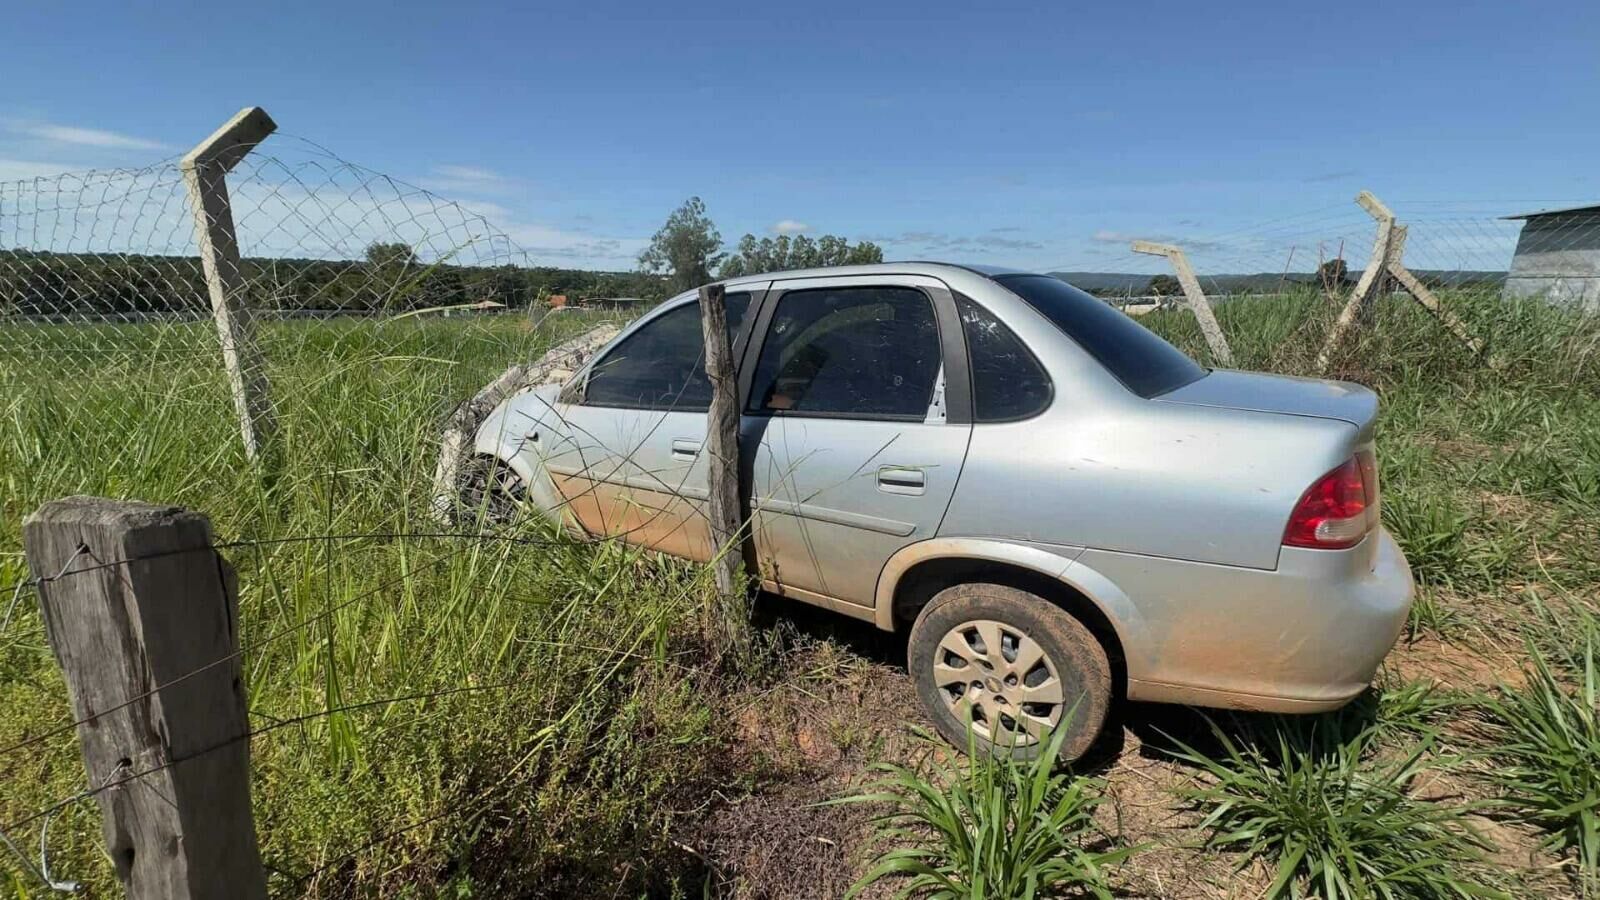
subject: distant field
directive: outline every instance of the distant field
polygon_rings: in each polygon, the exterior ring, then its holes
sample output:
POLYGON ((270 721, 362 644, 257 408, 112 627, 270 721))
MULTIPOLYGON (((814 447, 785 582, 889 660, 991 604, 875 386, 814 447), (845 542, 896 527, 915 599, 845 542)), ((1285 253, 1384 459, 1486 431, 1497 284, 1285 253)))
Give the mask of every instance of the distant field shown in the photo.
MULTIPOLYGON (((813 804, 858 786, 870 761, 918 758, 903 726, 917 722, 893 647, 853 626, 806 614, 768 633, 755 657, 732 671, 707 667, 690 625, 705 583, 693 568, 617 547, 572 545, 530 522, 511 536, 538 542, 380 538, 264 544, 229 552, 240 573, 244 644, 309 619, 316 624, 245 654, 253 722, 266 722, 375 699, 495 686, 317 718, 261 737, 253 744, 256 816, 274 891, 330 896, 663 895, 832 896, 863 871, 867 815, 813 804)), ((1471 828, 1481 846, 1442 843, 1425 885, 1400 888, 1395 896, 1451 896, 1445 881, 1495 886, 1509 896, 1567 897, 1584 888, 1577 854, 1558 838, 1594 848, 1566 803, 1600 799, 1600 729, 1593 716, 1544 741, 1548 759, 1517 749, 1536 713, 1514 704, 1581 697, 1583 642, 1600 607, 1600 324, 1465 293, 1448 299, 1489 343, 1501 368, 1480 366, 1410 301, 1387 297, 1364 338, 1340 360, 1338 374, 1376 387, 1384 401, 1378 437, 1386 523, 1406 548, 1421 590, 1409 630, 1371 694, 1349 712, 1305 719, 1239 715, 1216 720, 1236 753, 1182 711, 1133 708, 1123 749, 1094 767, 1108 801, 1096 814, 1108 842, 1146 846, 1110 873, 1117 890, 1153 897, 1255 896, 1271 884, 1282 855, 1202 826, 1231 790, 1259 805, 1288 833, 1319 835, 1325 808, 1357 809, 1340 826, 1372 825, 1358 852, 1395 864, 1384 848, 1425 843, 1433 813, 1471 828), (1500 777, 1526 769, 1562 776, 1545 802, 1500 777), (1398 788, 1381 809, 1341 806, 1381 781, 1398 788), (1168 736, 1181 735, 1217 768, 1180 756, 1168 736), (1533 654, 1549 663, 1550 687, 1522 672, 1533 654), (1391 767, 1416 755, 1423 777, 1396 780, 1391 767)), ((269 491, 243 462, 210 326, 0 326, 0 586, 24 579, 20 519, 46 499, 79 492, 179 503, 207 512, 227 540, 437 530, 424 516, 440 417, 501 370, 588 324, 576 314, 534 331, 519 317, 271 323, 261 333, 288 454, 285 478, 269 491)), ((1332 309, 1310 294, 1222 303, 1217 313, 1241 367, 1307 375, 1332 309)), ((29 597, 0 646, 0 749, 70 719, 64 690, 29 597)), ((27 752, 0 755, 0 827, 85 787, 75 739, 65 734, 27 752)), ((52 868, 106 895, 114 891, 92 802, 67 809, 51 827, 52 868)), ((1187 312, 1162 309, 1139 320, 1205 361, 1204 342, 1187 312)), ((12 892, 38 894, 8 859, 12 892)), ((33 826, 12 838, 36 846, 33 826)))

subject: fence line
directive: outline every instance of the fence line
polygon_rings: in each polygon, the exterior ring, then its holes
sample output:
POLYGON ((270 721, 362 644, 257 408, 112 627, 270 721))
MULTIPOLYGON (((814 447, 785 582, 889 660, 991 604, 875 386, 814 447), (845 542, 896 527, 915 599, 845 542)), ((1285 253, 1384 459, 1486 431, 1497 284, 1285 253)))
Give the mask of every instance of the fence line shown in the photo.
MULTIPOLYGON (((49 819, 72 805, 238 745, 265 734, 346 713, 456 695, 506 691, 542 678, 539 672, 478 684, 464 684, 348 702, 272 721, 141 768, 123 762, 91 788, 75 792, 4 824, 2 835, 49 819)), ((125 569, 155 561, 189 558, 188 568, 221 565, 210 561, 219 549, 255 549, 332 540, 484 539, 518 545, 550 545, 563 542, 519 536, 454 532, 366 532, 360 533, 286 536, 253 540, 212 541, 198 546, 166 549, 109 560, 98 559, 93 549, 80 541, 56 574, 23 581, 41 586, 73 581, 79 576, 115 568, 125 569), (95 561, 90 565, 73 567, 81 558, 95 561)), ((67 725, 46 731, 0 750, 1 759, 167 691, 195 677, 329 617, 340 610, 380 594, 404 580, 458 558, 476 545, 466 544, 447 551, 401 575, 324 608, 316 614, 228 652, 112 704, 94 709, 67 725)), ((604 648, 613 670, 628 658, 644 658, 625 647, 604 648)), ((548 735, 579 708, 575 705, 540 733, 548 735)), ((91 501, 79 497, 68 506, 76 509, 91 501)), ((325 866, 297 880, 296 884, 325 870, 325 866)), ((41 830, 41 843, 47 844, 47 831, 41 830)), ((492 789, 482 792, 479 798, 492 796, 492 789)), ((48 863, 42 861, 38 871, 48 870, 48 863)), ((393 832, 394 836, 410 831, 410 827, 393 832)), ((155 510, 159 508, 135 506, 135 510, 155 510)), ((164 515, 176 514, 176 510, 159 510, 164 515)), ((142 896, 130 883, 134 896, 142 896)), ((36 522, 30 529, 44 527, 36 522)))

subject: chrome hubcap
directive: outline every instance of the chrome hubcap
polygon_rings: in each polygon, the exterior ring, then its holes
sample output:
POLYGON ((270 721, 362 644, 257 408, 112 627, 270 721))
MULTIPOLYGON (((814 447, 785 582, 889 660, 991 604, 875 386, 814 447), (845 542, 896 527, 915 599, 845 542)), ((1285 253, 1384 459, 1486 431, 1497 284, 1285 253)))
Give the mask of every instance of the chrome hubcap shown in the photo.
POLYGON ((1016 628, 994 620, 974 620, 957 625, 946 633, 934 651, 933 678, 950 709, 962 723, 971 722, 975 734, 997 744, 1023 746, 1043 740, 1061 719, 1064 693, 1056 668, 1041 645, 1016 628))

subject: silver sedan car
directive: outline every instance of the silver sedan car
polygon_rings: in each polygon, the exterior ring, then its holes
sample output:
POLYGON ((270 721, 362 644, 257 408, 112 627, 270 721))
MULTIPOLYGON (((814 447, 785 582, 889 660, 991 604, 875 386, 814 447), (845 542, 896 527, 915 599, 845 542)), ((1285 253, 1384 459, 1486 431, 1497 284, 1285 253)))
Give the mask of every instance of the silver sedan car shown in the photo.
MULTIPOLYGON (((742 484, 753 526, 748 564, 766 590, 908 634, 908 668, 929 715, 943 736, 964 747, 969 727, 981 743, 1027 757, 1055 728, 1066 728, 1064 756, 1087 750, 1116 698, 1292 713, 1336 709, 1363 691, 1404 625, 1413 593, 1408 563, 1379 520, 1372 391, 1346 383, 1204 368, 1120 312, 1054 277, 988 268, 906 263, 776 273, 727 281, 728 317, 741 401, 742 484)), ((705 513, 707 405, 699 307, 693 293, 675 297, 632 324, 567 382, 515 394, 490 416, 477 434, 476 453, 505 473, 504 489, 589 536, 610 536, 699 561, 714 554, 705 513)))

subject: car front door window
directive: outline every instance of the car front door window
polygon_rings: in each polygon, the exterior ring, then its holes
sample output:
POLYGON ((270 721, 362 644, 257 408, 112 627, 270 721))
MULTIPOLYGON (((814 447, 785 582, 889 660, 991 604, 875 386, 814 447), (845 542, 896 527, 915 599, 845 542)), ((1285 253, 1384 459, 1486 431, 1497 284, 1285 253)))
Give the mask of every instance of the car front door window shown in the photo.
POLYGON ((753 379, 752 412, 878 419, 925 419, 941 364, 939 338, 933 308, 926 294, 910 287, 848 287, 790 291, 779 298, 753 379))

